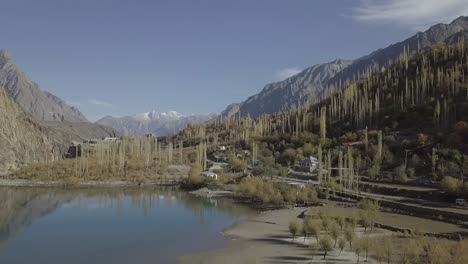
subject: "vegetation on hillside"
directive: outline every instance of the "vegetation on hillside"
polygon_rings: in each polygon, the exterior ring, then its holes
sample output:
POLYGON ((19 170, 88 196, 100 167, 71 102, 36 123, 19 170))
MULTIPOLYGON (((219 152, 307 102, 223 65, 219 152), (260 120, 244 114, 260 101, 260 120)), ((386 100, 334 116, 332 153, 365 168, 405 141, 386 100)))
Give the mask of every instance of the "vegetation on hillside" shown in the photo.
MULTIPOLYGON (((240 116, 215 121, 209 124, 191 125, 173 138, 194 146, 204 144, 210 146, 228 145, 234 154, 242 150, 249 150, 251 154, 244 159, 256 175, 278 175, 305 157, 312 155, 320 160, 319 179, 322 183, 336 182, 346 191, 357 191, 361 176, 379 180, 404 182, 411 181, 450 181, 451 177, 460 180, 452 189, 446 192, 458 195, 466 195, 465 177, 468 173, 468 64, 468 43, 463 40, 453 45, 439 45, 410 54, 404 50, 399 59, 386 67, 372 67, 352 80, 347 80, 331 86, 322 98, 292 107, 289 111, 253 118, 240 116)), ((238 160, 230 159, 235 168, 238 160)))

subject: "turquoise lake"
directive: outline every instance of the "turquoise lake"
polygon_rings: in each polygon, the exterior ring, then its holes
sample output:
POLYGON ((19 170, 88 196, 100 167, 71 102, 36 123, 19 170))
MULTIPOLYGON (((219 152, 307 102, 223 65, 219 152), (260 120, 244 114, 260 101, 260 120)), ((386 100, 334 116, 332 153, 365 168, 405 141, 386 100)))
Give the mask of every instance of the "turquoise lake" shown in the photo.
POLYGON ((221 247, 227 242, 220 232, 225 228, 245 217, 255 214, 253 210, 226 199, 210 199, 198 197, 173 189, 94 189, 90 190, 34 188, 0 188, 0 264, 43 263, 51 264, 74 263, 111 263, 115 264, 126 263, 176 263, 177 256, 221 247))

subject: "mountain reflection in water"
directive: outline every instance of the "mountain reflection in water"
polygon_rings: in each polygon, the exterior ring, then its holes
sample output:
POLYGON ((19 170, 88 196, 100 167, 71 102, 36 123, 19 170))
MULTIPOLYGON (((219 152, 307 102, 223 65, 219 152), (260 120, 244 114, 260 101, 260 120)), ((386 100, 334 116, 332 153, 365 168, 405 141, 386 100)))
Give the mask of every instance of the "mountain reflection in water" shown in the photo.
POLYGON ((213 200, 194 196, 171 188, 137 189, 69 189, 47 188, 23 188, 1 187, 0 192, 0 263, 109 263, 173 263, 178 255, 220 247, 225 241, 219 231, 242 218, 256 213, 252 210, 226 199, 213 200))

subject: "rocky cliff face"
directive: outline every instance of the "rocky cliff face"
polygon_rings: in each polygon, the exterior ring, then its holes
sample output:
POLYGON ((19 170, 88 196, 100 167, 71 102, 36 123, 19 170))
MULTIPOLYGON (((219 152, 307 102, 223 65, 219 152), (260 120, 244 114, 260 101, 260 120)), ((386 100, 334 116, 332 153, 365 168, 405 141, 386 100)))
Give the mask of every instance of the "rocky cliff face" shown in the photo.
POLYGON ((2 85, 13 100, 27 112, 31 114, 36 120, 58 121, 63 120, 77 122, 87 121, 84 115, 77 109, 68 105, 61 99, 43 90, 18 68, 14 60, 8 51, 4 50, 0 50, 0 85, 2 85))
POLYGON ((102 138, 108 136, 117 136, 115 130, 107 127, 87 122, 47 121, 36 121, 30 114, 25 112, 19 105, 14 102, 6 92, 4 88, 0 86, 0 171, 0 175, 4 174, 21 166, 30 163, 48 160, 54 160, 62 158, 72 141, 81 141, 89 139, 102 138))
POLYGON ((7 94, 3 87, 0 87, 0 164, 0 174, 4 174, 11 169, 15 169, 24 164, 36 161, 41 161, 48 157, 52 159, 59 153, 54 153, 53 146, 48 138, 46 129, 37 122, 28 114, 23 111, 7 94))
POLYGON ((283 81, 266 85, 261 92, 248 98, 246 101, 238 104, 232 104, 225 110, 221 113, 221 117, 228 117, 240 114, 244 116, 248 115, 256 117, 262 114, 267 114, 289 109, 294 104, 308 100, 311 97, 322 95, 327 87, 359 76, 363 76, 369 67, 381 67, 387 65, 399 57, 405 49, 409 52, 431 46, 442 42, 449 43, 453 43, 463 38, 468 37, 468 17, 461 17, 448 24, 438 24, 403 41, 375 51, 370 54, 352 61, 338 60, 328 63, 315 65, 283 81))
POLYGON ((201 123, 212 119, 216 116, 215 114, 203 115, 184 115, 174 111, 164 112, 158 112, 153 110, 153 111, 130 116, 116 117, 107 116, 97 121, 97 123, 106 126, 111 127, 126 135, 142 135, 151 133, 160 136, 177 133, 191 123, 201 123))

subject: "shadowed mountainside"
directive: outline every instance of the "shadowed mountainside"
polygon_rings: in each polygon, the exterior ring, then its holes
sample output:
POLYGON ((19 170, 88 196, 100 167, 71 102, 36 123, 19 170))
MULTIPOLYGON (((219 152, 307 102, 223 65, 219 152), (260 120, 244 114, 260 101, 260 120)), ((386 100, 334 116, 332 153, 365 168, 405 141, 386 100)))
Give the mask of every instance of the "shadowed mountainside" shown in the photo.
POLYGON ((343 88, 346 81, 357 79, 366 75, 369 68, 378 68, 389 65, 394 61, 406 50, 408 53, 440 43, 452 44, 457 42, 463 38, 468 37, 468 17, 461 17, 448 24, 438 24, 431 27, 426 32, 420 32, 413 36, 405 40, 381 49, 375 51, 354 61, 338 60, 328 63, 315 65, 283 81, 269 84, 264 87, 261 92, 248 98, 243 102, 229 105, 220 115, 222 117, 230 117, 235 115, 248 116, 257 117, 263 114, 269 114, 290 109, 291 106, 299 103, 303 103, 311 99, 318 99, 318 97, 324 97, 328 90, 332 88, 343 88))

